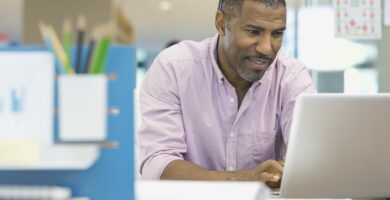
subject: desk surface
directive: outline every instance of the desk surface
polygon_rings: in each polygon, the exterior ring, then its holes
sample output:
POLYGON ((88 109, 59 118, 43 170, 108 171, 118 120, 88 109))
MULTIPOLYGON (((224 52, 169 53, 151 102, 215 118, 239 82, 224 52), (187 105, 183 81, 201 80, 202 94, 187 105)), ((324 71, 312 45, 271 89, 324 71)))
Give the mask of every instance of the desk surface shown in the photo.
POLYGON ((269 195, 270 191, 264 184, 257 182, 231 182, 213 181, 209 182, 203 181, 138 181, 136 184, 136 200, 201 200, 214 200, 218 199, 231 200, 252 200, 265 199, 269 195))

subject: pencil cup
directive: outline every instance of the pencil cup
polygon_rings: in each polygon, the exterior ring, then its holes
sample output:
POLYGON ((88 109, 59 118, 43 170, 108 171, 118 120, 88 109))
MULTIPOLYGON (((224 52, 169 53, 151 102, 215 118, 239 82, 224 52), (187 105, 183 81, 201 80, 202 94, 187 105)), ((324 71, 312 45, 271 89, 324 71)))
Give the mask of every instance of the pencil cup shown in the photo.
POLYGON ((62 141, 101 141, 106 139, 107 119, 107 77, 104 75, 60 75, 58 84, 59 94, 59 139, 62 141))

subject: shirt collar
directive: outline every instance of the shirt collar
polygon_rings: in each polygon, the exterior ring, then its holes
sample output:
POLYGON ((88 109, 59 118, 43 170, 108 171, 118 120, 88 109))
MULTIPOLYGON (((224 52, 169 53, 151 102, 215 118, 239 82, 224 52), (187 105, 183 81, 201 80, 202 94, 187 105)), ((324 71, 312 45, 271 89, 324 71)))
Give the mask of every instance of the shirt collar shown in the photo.
POLYGON ((219 38, 219 34, 217 34, 217 35, 213 37, 211 41, 210 54, 212 56, 211 59, 211 63, 215 73, 216 73, 217 78, 220 83, 223 83, 225 79, 226 79, 224 75, 219 67, 217 60, 217 49, 219 38))
MULTIPOLYGON (((211 63, 215 73, 216 73, 217 78, 220 83, 223 83, 226 79, 225 75, 222 72, 218 64, 217 59, 217 49, 219 38, 219 34, 218 34, 212 38, 211 41, 211 47, 209 48, 211 57, 211 63)), ((254 84, 257 85, 261 84, 263 81, 264 80, 269 79, 269 77, 275 67, 281 50, 279 50, 274 60, 267 70, 266 71, 261 79, 255 82, 254 84)))

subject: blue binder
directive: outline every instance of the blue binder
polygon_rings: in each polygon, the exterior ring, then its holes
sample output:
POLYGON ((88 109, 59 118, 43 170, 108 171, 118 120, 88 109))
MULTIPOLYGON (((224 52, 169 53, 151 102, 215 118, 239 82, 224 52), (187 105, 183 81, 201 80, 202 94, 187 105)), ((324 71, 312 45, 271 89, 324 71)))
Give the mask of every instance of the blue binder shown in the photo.
MULTIPOLYGON (((0 171, 0 184, 29 185, 57 185, 71 188, 73 196, 78 197, 88 197, 92 200, 122 199, 130 200, 135 198, 134 191, 134 97, 136 60, 135 59, 135 49, 130 46, 113 46, 109 51, 106 70, 107 73, 115 73, 117 76, 116 80, 109 80, 109 103, 108 107, 115 107, 120 110, 119 114, 115 116, 108 116, 108 126, 107 141, 118 141, 119 147, 112 149, 100 149, 100 156, 94 165, 90 168, 86 170, 24 170, 0 171)), ((42 46, 23 46, 21 47, 13 47, 0 49, 2 51, 28 51, 47 50, 42 46)), ((55 128, 55 135, 57 135, 58 128, 55 128)))

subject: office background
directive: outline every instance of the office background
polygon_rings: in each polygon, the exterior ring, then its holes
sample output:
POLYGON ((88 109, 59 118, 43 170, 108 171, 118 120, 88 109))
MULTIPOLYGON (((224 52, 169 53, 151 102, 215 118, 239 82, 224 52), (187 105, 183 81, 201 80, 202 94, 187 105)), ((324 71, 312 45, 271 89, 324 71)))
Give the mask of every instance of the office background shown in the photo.
MULTIPOLYGON (((115 42, 136 47, 137 54, 136 85, 139 86, 148 67, 156 55, 171 41, 190 40, 200 40, 215 35, 214 19, 218 0, 68 0, 64 1, 56 0, 0 0, 0 45, 5 47, 29 44, 41 44, 42 40, 38 29, 37 22, 42 21, 52 24, 57 30, 61 30, 62 20, 66 17, 71 17, 74 21, 79 14, 86 14, 88 22, 88 31, 92 27, 108 20, 117 20, 117 8, 121 9, 126 20, 121 24, 126 24, 124 29, 120 23, 115 25, 117 29, 122 29, 123 34, 128 34, 129 40, 125 41, 119 40, 115 42)), ((382 38, 371 40, 361 40, 338 38, 334 38, 334 15, 332 7, 332 0, 286 0, 288 5, 288 21, 283 48, 289 54, 307 63, 319 92, 371 93, 384 92, 390 92, 390 57, 386 55, 390 50, 390 28, 382 25, 382 38)))
MULTIPOLYGON (((53 24, 55 28, 60 29, 64 17, 70 17, 74 19, 81 13, 87 15, 89 28, 102 22, 115 18, 115 8, 121 8, 128 23, 132 28, 132 43, 137 47, 137 56, 140 66, 138 84, 142 79, 142 74, 157 54, 171 41, 178 41, 187 39, 198 40, 215 35, 214 16, 218 0, 197 1, 193 0, 152 0, 148 1, 138 0, 75 0, 61 1, 39 0, 30 1, 24 0, 9 1, 5 0, 0 0, 0 32, 8 34, 14 43, 37 43, 41 41, 36 23, 41 20, 53 24)), ((378 40, 351 40, 334 37, 334 13, 332 13, 332 0, 287 0, 288 8, 288 26, 284 40, 284 50, 306 63, 312 71, 318 88, 320 92, 372 93, 390 91, 390 70, 387 66, 390 61, 385 52, 389 50, 387 43, 390 37, 390 29, 386 26, 382 26, 382 38, 378 40)))

